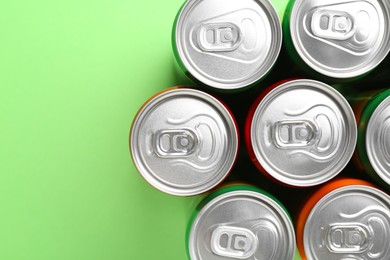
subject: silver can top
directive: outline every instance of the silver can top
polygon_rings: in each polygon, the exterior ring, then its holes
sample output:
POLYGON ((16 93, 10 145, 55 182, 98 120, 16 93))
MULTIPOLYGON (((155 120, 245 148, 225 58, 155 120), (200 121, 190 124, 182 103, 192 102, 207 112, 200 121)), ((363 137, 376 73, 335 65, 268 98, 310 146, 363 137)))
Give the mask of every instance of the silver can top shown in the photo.
POLYGON ((357 128, 355 118, 351 107, 342 95, 331 87, 321 82, 304 79, 289 81, 280 85, 268 93, 261 101, 255 111, 251 125, 251 142, 253 150, 258 161, 265 171, 278 180, 289 185, 305 187, 320 184, 334 177, 346 166, 353 154, 357 139, 357 128))
POLYGON ((354 259, 376 259, 381 260, 390 259, 390 197, 386 194, 378 189, 366 186, 354 185, 339 188, 333 191, 322 198, 312 209, 306 221, 304 229, 304 248, 307 259, 324 259, 331 260, 354 259))
POLYGON ((226 192, 215 198, 205 205, 199 213, 192 225, 188 243, 190 256, 192 260, 203 260, 240 259, 254 260, 258 259, 277 260, 281 259, 286 260, 292 260, 294 256, 296 246, 293 226, 287 214, 280 205, 269 197, 258 192, 241 190, 226 192))
POLYGON ((335 78, 351 78, 359 76, 375 68, 386 56, 389 52, 390 48, 390 1, 386 0, 318 0, 314 1, 300 0, 296 0, 291 13, 290 20, 290 31, 292 40, 296 50, 305 63, 318 72, 324 75, 335 78))
POLYGON ((179 13, 177 20, 175 34, 175 43, 180 60, 191 75, 201 82, 215 88, 227 90, 242 88, 259 80, 269 71, 274 64, 280 51, 282 39, 282 32, 279 18, 276 12, 268 0, 188 0, 179 13))
POLYGON ((366 149, 369 160, 375 171, 381 179, 383 179, 386 183, 390 185, 390 140, 389 136, 390 130, 390 96, 380 103, 371 116, 368 122, 366 130, 366 149))
POLYGON ((134 120, 130 136, 130 147, 133 160, 140 174, 154 187, 166 193, 179 196, 187 196, 199 194, 213 188, 225 178, 231 169, 235 161, 238 149, 238 134, 234 120, 223 104, 208 94, 194 89, 178 88, 166 91, 156 96, 146 103, 134 120))

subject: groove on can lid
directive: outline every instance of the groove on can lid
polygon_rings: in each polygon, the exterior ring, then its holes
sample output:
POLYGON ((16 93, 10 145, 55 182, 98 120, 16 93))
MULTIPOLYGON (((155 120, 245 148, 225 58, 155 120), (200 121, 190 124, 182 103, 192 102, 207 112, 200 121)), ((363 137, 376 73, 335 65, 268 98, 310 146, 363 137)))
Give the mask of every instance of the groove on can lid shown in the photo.
POLYGON ((172 195, 185 196, 199 194, 213 188, 225 178, 231 169, 235 161, 238 149, 238 137, 237 128, 233 118, 224 105, 208 94, 197 90, 184 88, 178 88, 163 92, 151 99, 140 111, 134 121, 130 136, 130 147, 133 160, 140 174, 155 188, 172 195))
POLYGON ((282 36, 280 21, 276 12, 268 0, 189 0, 185 4, 178 15, 174 30, 174 46, 177 57, 191 75, 204 84, 217 88, 226 90, 242 88, 252 84, 264 77, 275 63, 281 48, 282 36))
POLYGON ((377 0, 373 1, 359 0, 352 1, 340 0, 327 0, 311 1, 297 0, 294 4, 290 18, 290 32, 292 40, 296 50, 302 59, 314 70, 324 75, 335 78, 353 78, 364 74, 370 71, 378 65, 386 56, 390 50, 390 2, 386 0, 377 0))
POLYGON ((261 259, 273 260, 282 259, 293 259, 295 251, 295 233, 290 219, 287 214, 279 204, 269 197, 258 192, 247 190, 235 190, 229 192, 223 193, 210 201, 201 209, 192 225, 189 237, 188 245, 191 259, 196 260, 206 259, 213 260, 229 258, 236 259, 246 259, 250 260, 261 259))
POLYGON ((343 96, 331 87, 321 82, 310 80, 293 80, 280 85, 268 93, 261 101, 255 110, 251 125, 250 137, 253 150, 257 160, 267 173, 276 179, 289 185, 298 186, 310 186, 322 183, 336 176, 347 164, 353 154, 357 138, 357 128, 353 111, 343 96))
POLYGON ((372 187, 357 185, 351 185, 336 189, 326 195, 313 207, 308 218, 307 218, 304 230, 304 243, 305 253, 308 259, 327 259, 331 260, 348 259, 390 259, 390 197, 382 191, 372 187))

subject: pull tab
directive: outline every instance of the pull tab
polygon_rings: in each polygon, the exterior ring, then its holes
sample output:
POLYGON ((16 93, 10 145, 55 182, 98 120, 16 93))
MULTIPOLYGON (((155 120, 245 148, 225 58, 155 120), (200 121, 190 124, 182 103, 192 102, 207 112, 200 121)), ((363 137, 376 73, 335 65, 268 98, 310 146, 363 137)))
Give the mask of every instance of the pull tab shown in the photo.
POLYGON ((368 227, 361 224, 355 223, 349 224, 338 224, 330 226, 327 232, 326 237, 326 242, 327 246, 331 252, 338 253, 360 253, 366 250, 370 244, 371 236, 368 227))
POLYGON ((225 257, 229 257, 239 259, 246 259, 252 256, 256 249, 256 238, 253 232, 248 229, 236 227, 228 226, 221 226, 216 228, 213 232, 211 236, 211 248, 213 253, 220 256, 225 257))
POLYGON ((232 51, 236 49, 240 46, 242 38, 241 32, 240 28, 236 25, 232 23, 226 22, 221 23, 209 23, 203 24, 199 27, 198 32, 198 44, 201 50, 208 52, 221 52, 232 51))
POLYGON ((311 28, 315 36, 327 39, 342 40, 346 40, 350 38, 355 34, 356 30, 354 24, 354 20, 353 16, 346 12, 340 11, 319 9, 314 12, 312 17, 311 24, 311 28))
POLYGON ((289 148, 306 147, 312 144, 317 138, 317 129, 315 125, 311 122, 307 120, 287 120, 285 121, 280 121, 275 123, 273 127, 273 139, 277 147, 282 148, 289 148))
POLYGON ((156 132, 153 140, 155 151, 158 156, 163 158, 178 157, 186 156, 190 155, 195 151, 198 140, 195 133, 192 131, 187 129, 179 130, 161 130, 156 132))

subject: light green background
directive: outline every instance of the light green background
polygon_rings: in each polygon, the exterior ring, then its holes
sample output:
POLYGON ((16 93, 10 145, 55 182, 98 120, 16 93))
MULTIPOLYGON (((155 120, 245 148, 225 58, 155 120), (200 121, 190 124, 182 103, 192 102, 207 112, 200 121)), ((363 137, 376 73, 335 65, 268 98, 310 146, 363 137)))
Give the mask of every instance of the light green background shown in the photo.
POLYGON ((146 99, 160 90, 171 86, 190 83, 183 75, 175 72, 171 44, 171 29, 174 18, 184 0, 154 1, 114 0, 35 0, 0 0, 0 216, 0 260, 111 259, 149 260, 153 259, 182 260, 186 258, 184 237, 188 219, 198 198, 179 198, 163 194, 150 187, 138 174, 130 158, 128 143, 129 128, 136 112, 146 99))

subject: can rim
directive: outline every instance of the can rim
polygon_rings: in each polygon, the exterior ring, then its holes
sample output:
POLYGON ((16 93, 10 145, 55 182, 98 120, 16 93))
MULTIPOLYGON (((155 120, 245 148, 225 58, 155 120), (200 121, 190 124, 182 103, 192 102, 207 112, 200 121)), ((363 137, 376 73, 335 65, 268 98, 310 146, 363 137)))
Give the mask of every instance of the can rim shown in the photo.
POLYGON ((250 135, 251 143, 256 159, 265 171, 276 180, 286 184, 298 187, 305 187, 317 185, 325 182, 333 178, 344 169, 353 155, 356 146, 357 138, 357 126, 354 114, 352 109, 345 98, 336 90, 330 86, 322 82, 309 79, 300 79, 284 82, 273 89, 268 93, 264 97, 257 106, 252 119, 250 135), (346 140, 342 156, 338 157, 338 165, 317 178, 306 180, 302 178, 293 178, 293 176, 289 177, 281 174, 276 167, 271 167, 263 154, 257 144, 257 140, 256 136, 257 130, 256 122, 263 113, 268 103, 272 102, 273 98, 293 88, 310 88, 322 92, 337 101, 336 105, 342 108, 341 112, 344 112, 346 119, 345 125, 349 126, 349 139, 346 140))
POLYGON ((266 62, 264 62, 260 68, 245 80, 245 82, 236 81, 232 83, 222 80, 216 80, 209 77, 203 73, 199 72, 194 65, 194 63, 185 50, 186 49, 183 37, 181 37, 183 30, 183 22, 200 1, 198 0, 187 0, 180 10, 175 23, 175 31, 174 29, 175 40, 174 40, 177 52, 181 63, 195 79, 206 85, 217 89, 226 90, 233 90, 242 89, 251 85, 262 79, 270 72, 278 57, 281 49, 283 34, 280 19, 275 9, 269 0, 255 0, 258 4, 262 4, 266 9, 266 13, 270 19, 271 29, 276 29, 271 31, 275 36, 269 52, 273 54, 268 56, 266 62))
MULTIPOLYGON (((333 78, 342 79, 349 79, 364 75, 364 74, 368 73, 378 66, 387 56, 390 52, 390 33, 389 26, 383 30, 384 34, 382 44, 387 46, 380 48, 381 50, 376 53, 376 55, 370 58, 371 62, 366 62, 366 65, 358 69, 351 68, 339 70, 330 68, 315 60, 311 59, 311 55, 307 52, 298 35, 296 26, 298 22, 297 18, 299 13, 299 7, 303 4, 304 0, 296 0, 293 6, 290 16, 290 35, 295 49, 301 59, 312 69, 323 75, 333 78)), ((385 19, 390 20, 390 2, 378 0, 378 3, 384 6, 385 9, 383 11, 385 19)))
POLYGON ((295 232, 291 219, 285 209, 274 200, 270 197, 257 191, 244 189, 242 190, 231 190, 216 197, 207 202, 203 207, 198 213, 196 217, 193 221, 190 231, 188 241, 188 249, 190 256, 191 260, 198 260, 195 248, 196 240, 196 230, 202 219, 202 216, 208 212, 210 208, 214 206, 225 199, 236 196, 240 196, 253 198, 269 207, 274 211, 278 218, 284 226, 286 233, 287 237, 287 241, 292 243, 291 259, 294 259, 296 249, 296 245, 295 232))
POLYGON ((304 250, 305 254, 308 259, 315 259, 315 255, 313 253, 311 249, 309 238, 308 238, 310 230, 309 229, 310 227, 308 223, 315 220, 314 215, 317 211, 321 209, 321 205, 333 197, 352 191, 359 192, 362 194, 365 194, 376 200, 381 202, 383 205, 383 202, 389 206, 390 206, 390 202, 389 197, 386 193, 375 187, 358 184, 359 185, 350 185, 338 188, 331 191, 322 197, 314 206, 311 210, 305 222, 303 236, 303 240, 304 250))
POLYGON ((169 195, 182 196, 191 196, 203 193, 215 187, 225 179, 233 167, 237 157, 239 140, 238 137, 238 129, 232 114, 227 109, 220 101, 209 94, 202 91, 188 88, 174 88, 163 91, 149 99, 141 108, 134 119, 130 132, 130 153, 135 166, 142 177, 151 185, 155 188, 169 195), (169 185, 164 183, 155 175, 147 169, 146 164, 140 157, 141 157, 138 151, 138 139, 141 123, 145 119, 152 108, 167 98, 173 98, 178 95, 187 95, 196 98, 198 98, 206 102, 215 109, 220 114, 222 119, 228 127, 226 131, 229 135, 229 142, 231 149, 229 155, 225 157, 224 167, 219 168, 219 171, 210 179, 198 185, 184 188, 179 186, 169 185))

